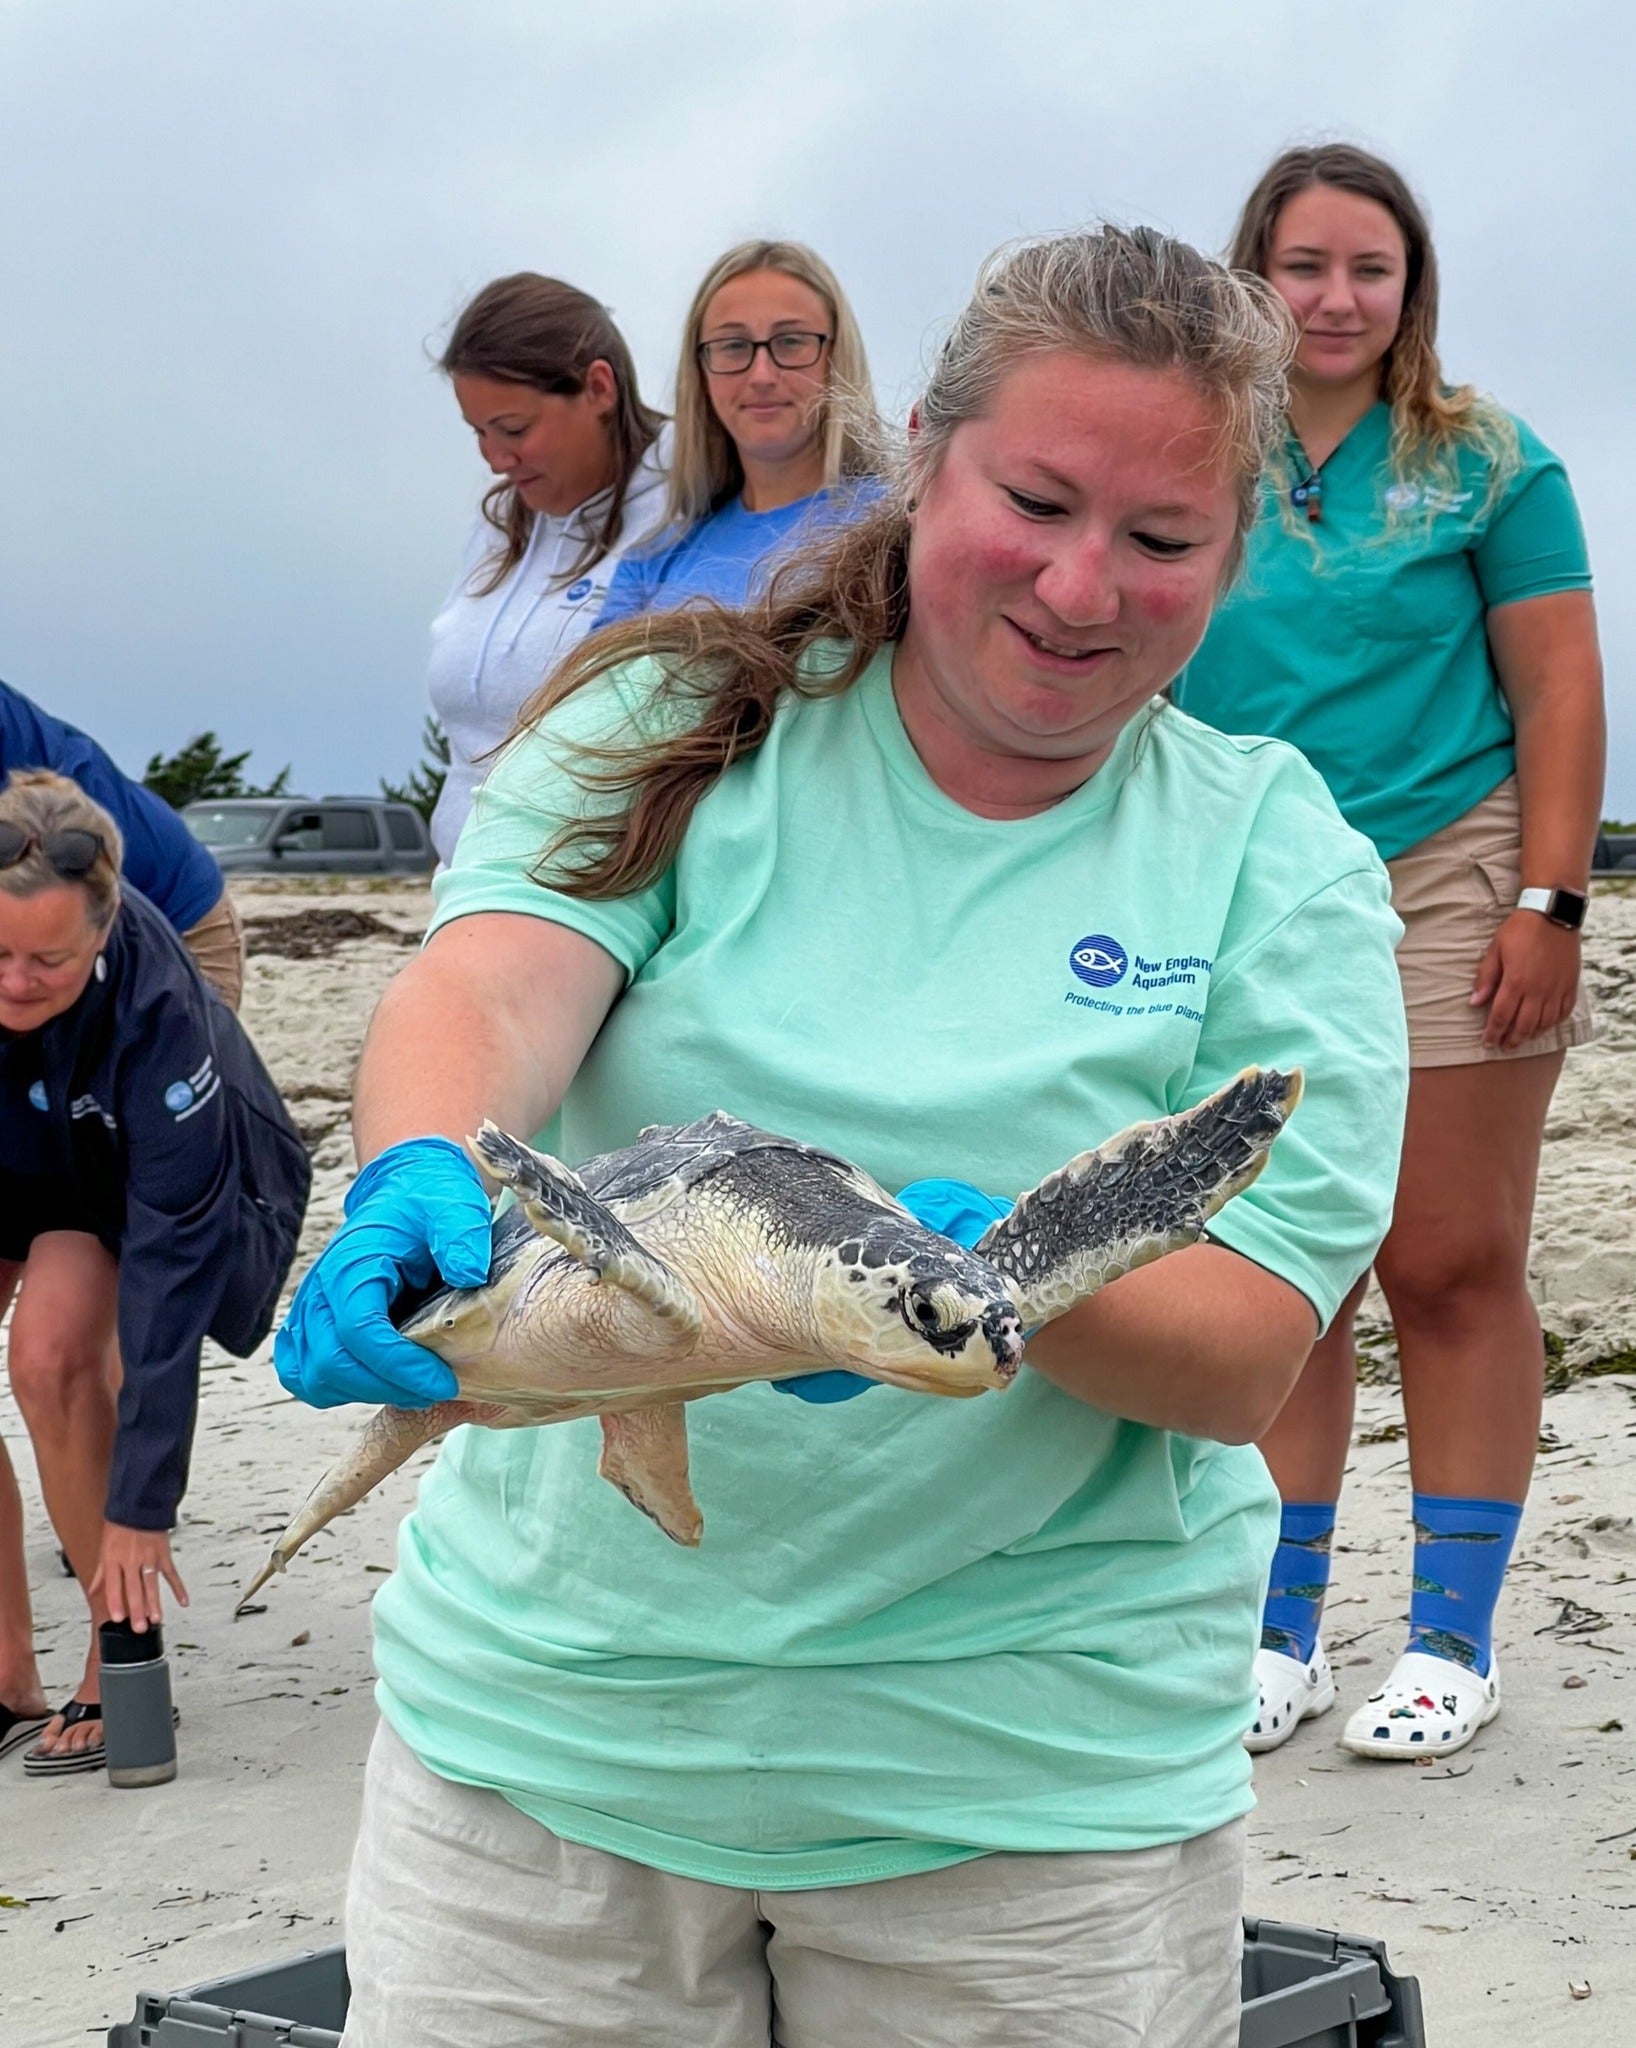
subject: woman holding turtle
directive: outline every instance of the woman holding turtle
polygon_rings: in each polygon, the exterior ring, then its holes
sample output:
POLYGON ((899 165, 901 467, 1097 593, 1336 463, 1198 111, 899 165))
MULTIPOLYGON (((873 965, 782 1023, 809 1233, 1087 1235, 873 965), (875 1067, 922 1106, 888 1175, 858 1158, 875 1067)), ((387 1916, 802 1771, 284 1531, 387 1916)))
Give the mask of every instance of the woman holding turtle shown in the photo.
MULTIPOLYGON (((242 1356, 265 1336, 294 1253, 311 1176, 306 1152, 277 1092, 235 1016, 205 985, 176 931, 144 896, 119 880, 123 838, 111 815, 63 775, 20 770, 0 786, 0 1311, 17 1293, 6 1353, 12 1388, 32 1437, 48 1512, 97 1622, 128 1620, 139 1633, 160 1620, 162 1584, 186 1603, 167 1537, 186 1486, 202 1343, 207 1334, 242 1356)), ((17 1681, 0 1712, 0 1738, 24 1721, 47 1719, 28 1640, 19 1501, 11 1487, 0 1493, 0 1618, 17 1681)), ((100 1675, 94 1634, 82 1681, 23 1761, 35 1776, 101 1768, 100 1675)))
MULTIPOLYGON (((1413 1482, 1416 1547, 1407 1650, 1379 1690, 1350 1717, 1342 1741, 1360 1755, 1411 1760, 1460 1748, 1500 1709, 1491 1622, 1534 1462, 1542 1392, 1541 1328, 1525 1280, 1543 1120, 1567 1049, 1589 1036, 1578 939, 1603 788, 1604 715, 1589 562, 1563 466, 1524 424, 1469 388, 1444 384, 1436 352, 1437 266, 1424 214, 1392 167, 1350 146, 1287 151, 1246 202, 1231 261, 1270 280, 1300 323, 1288 422, 1241 588, 1223 606, 1175 694, 1182 707, 1226 731, 1274 734, 1297 745, 1324 776, 1344 815, 1386 858, 1405 935, 1398 953, 1414 1067, 1394 1223, 1374 1266, 1396 1323, 1413 1482)), ((1258 1668, 1262 1700, 1249 1745, 1271 1749, 1336 1697, 1318 1633, 1336 1505, 1351 1437, 1359 1280, 1262 1446, 1286 1504, 1258 1668)))
POLYGON ((833 270, 805 244, 757 239, 730 248, 707 272, 688 311, 676 376, 675 430, 663 531, 652 545, 631 551, 615 570, 598 626, 704 599, 737 607, 762 591, 778 562, 827 526, 852 518, 871 500, 879 451, 867 360, 857 322, 833 270))
POLYGON ((361 1063, 349 1218, 304 1283, 275 1352, 283 1383, 313 1403, 446 1399, 454 1376, 389 1322, 404 1285, 487 1275, 490 1205, 458 1142, 487 1116, 573 1160, 718 1107, 839 1152, 905 1192, 920 1218, 968 1242, 1051 1164, 1127 1123, 1191 1104, 1252 1062, 1306 1069, 1308 1092, 1261 1177, 1194 1247, 1122 1279, 1033 1334, 1018 1382, 999 1400, 939 1402, 889 1388, 803 1412, 750 1386, 693 1406, 694 1479, 713 1504, 703 1547, 680 1552, 598 1480, 587 1425, 451 1436, 402 1535, 399 1571, 375 1604, 381 1708, 347 1910, 351 2048, 536 2040, 836 2048, 872 2038, 972 2045, 1112 2038, 1158 2048, 1235 2043, 1251 1669, 1277 1501, 1252 1443, 1387 1226, 1406 1070, 1384 873, 1293 749, 1211 733, 1163 702, 1236 566, 1283 399, 1289 327, 1273 295, 1147 229, 1023 244, 989 261, 916 406, 905 464, 877 505, 794 562, 752 610, 682 609, 598 634, 559 672, 480 792, 422 955, 386 994, 361 1063))

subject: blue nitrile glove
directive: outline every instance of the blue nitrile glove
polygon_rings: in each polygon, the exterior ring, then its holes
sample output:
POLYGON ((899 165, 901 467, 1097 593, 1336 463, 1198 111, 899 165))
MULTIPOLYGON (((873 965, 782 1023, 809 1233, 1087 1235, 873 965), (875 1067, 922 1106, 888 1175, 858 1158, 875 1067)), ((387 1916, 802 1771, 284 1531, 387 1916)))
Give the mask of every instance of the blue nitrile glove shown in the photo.
MULTIPOLYGON (((1014 1204, 986 1194, 967 1182, 939 1178, 918 1180, 901 1190, 898 1199, 924 1225, 968 1247, 974 1246, 993 1223, 1009 1214, 1014 1204)), ((866 1392, 877 1383, 861 1375, 840 1369, 808 1374, 771 1383, 776 1390, 817 1405, 835 1404, 866 1392)))
POLYGON ((456 1375, 433 1352, 399 1335, 390 1323, 389 1306, 404 1289, 432 1285, 439 1275, 452 1286, 479 1287, 488 1277, 491 1248, 491 1207, 482 1179, 460 1147, 444 1137, 422 1137, 395 1144, 364 1167, 345 1196, 344 1221, 304 1278, 274 1342, 274 1365, 281 1383, 290 1394, 319 1409, 356 1401, 410 1408, 426 1407, 457 1394, 456 1375))

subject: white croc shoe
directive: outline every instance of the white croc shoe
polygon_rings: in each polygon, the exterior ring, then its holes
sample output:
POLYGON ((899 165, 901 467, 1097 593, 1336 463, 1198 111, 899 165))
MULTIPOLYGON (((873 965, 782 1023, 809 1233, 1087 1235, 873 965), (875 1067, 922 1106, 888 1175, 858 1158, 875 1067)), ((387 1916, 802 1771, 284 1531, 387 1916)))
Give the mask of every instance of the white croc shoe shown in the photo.
POLYGON ((1305 1662, 1264 1647, 1255 1653, 1254 1670, 1259 1689, 1258 1715, 1243 1739, 1245 1748, 1254 1754, 1270 1751, 1288 1740, 1302 1721, 1321 1715, 1333 1706, 1337 1694, 1321 1641, 1315 1644, 1312 1658, 1305 1662))
POLYGON ((1431 1754, 1450 1754, 1464 1747, 1500 1711, 1500 1684, 1497 1661, 1491 1654, 1489 1674, 1480 1676, 1453 1661, 1412 1650, 1401 1657, 1384 1685, 1349 1718, 1341 1740, 1345 1748, 1358 1755, 1383 1759, 1414 1761, 1431 1754))

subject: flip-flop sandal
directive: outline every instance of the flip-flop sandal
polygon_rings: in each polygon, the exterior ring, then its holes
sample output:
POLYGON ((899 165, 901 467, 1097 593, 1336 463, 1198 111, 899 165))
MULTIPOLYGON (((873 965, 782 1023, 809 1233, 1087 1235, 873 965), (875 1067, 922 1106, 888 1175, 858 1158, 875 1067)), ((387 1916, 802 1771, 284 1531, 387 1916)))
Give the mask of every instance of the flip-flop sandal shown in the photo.
POLYGON ((1386 1683, 1351 1716, 1342 1735, 1343 1747, 1356 1754, 1379 1759, 1413 1761, 1431 1754, 1451 1754, 1465 1747, 1500 1711, 1500 1684, 1497 1661, 1491 1654, 1489 1674, 1481 1676, 1447 1659, 1412 1650, 1401 1656, 1386 1683))
POLYGON ((49 1724, 50 1715, 19 1714, 0 1704, 0 1759, 38 1733, 49 1724))
MULTIPOLYGON (((47 1752, 38 1745, 25 1752, 23 1766, 24 1774, 35 1778, 102 1770, 106 1759, 105 1744, 100 1734, 95 1741, 71 1751, 47 1752)), ((72 1700, 58 1711, 66 1730, 87 1721, 102 1721, 101 1703, 72 1700)))
POLYGON ((1257 1717, 1244 1737, 1244 1748, 1254 1755, 1275 1749, 1290 1738, 1302 1721, 1322 1715, 1335 1704, 1336 1690, 1321 1641, 1306 1662, 1267 1648, 1258 1649, 1253 1666, 1259 1690, 1257 1717))

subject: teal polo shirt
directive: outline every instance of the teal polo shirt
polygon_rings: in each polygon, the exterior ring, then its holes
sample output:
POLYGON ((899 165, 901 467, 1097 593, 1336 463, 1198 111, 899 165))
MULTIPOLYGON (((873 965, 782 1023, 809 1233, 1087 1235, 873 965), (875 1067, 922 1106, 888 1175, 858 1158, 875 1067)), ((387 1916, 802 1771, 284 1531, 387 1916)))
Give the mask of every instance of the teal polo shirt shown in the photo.
MULTIPOLYGON (((1296 746, 1323 775, 1344 817, 1389 860, 1462 816, 1515 771, 1514 726, 1487 644, 1488 610, 1592 583, 1584 535, 1564 465, 1518 420, 1518 461, 1495 490, 1488 456, 1475 447, 1461 447, 1451 479, 1397 479, 1389 459, 1391 409, 1382 401, 1367 413, 1322 467, 1322 517, 1311 523, 1289 503, 1284 475, 1269 480, 1241 579, 1219 608, 1203 644, 1175 688, 1175 701, 1193 716, 1228 733, 1276 736, 1296 746)), ((1303 477, 1309 466, 1293 441, 1289 457, 1303 477)))

